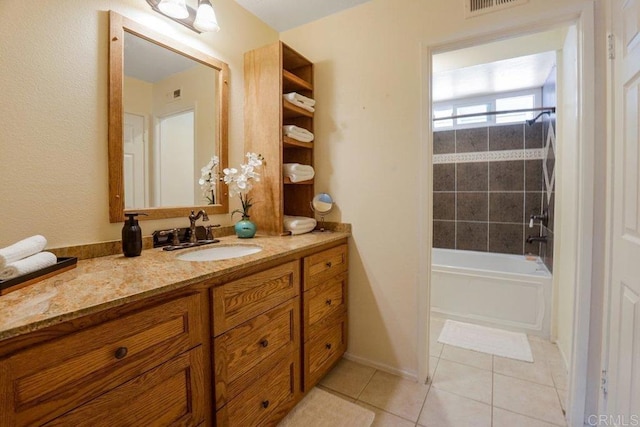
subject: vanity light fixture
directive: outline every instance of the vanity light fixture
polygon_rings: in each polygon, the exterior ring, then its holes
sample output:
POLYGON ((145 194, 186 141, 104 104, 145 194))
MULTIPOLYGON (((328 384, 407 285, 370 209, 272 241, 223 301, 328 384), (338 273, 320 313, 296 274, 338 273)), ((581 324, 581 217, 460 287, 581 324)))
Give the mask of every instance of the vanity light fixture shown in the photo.
POLYGON ((161 0, 158 7, 162 13, 172 18, 180 19, 184 19, 190 16, 190 12, 187 8, 186 4, 186 0, 161 0))
POLYGON ((216 15, 210 0, 199 0, 199 4, 194 24, 195 28, 203 32, 218 32, 220 28, 217 21, 216 15))
POLYGON ((196 10, 186 4, 186 0, 147 0, 147 3, 151 6, 153 10, 177 22, 198 33, 207 32, 216 32, 220 30, 214 10, 210 0, 198 0, 198 8, 196 10))

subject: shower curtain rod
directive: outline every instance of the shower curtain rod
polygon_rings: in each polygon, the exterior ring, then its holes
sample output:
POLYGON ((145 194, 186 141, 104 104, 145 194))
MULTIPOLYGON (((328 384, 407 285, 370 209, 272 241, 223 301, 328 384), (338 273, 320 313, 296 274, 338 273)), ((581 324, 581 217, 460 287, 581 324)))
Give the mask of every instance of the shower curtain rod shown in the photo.
POLYGON ((477 113, 459 115, 455 116, 450 116, 437 118, 433 118, 433 121, 448 120, 460 118, 467 118, 480 116, 493 115, 505 114, 518 113, 540 111, 548 111, 552 113, 556 113, 556 107, 539 107, 541 108, 521 109, 511 110, 497 111, 477 113))

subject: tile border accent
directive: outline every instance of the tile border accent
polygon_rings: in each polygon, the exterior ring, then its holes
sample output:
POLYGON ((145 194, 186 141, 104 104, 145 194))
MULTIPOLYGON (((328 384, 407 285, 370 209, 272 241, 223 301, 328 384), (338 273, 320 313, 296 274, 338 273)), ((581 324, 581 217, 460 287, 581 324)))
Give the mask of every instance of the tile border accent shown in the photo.
POLYGON ((495 161, 528 160, 545 160, 545 148, 537 148, 539 149, 505 150, 482 152, 456 153, 440 154, 433 155, 433 164, 468 163, 474 162, 495 161))

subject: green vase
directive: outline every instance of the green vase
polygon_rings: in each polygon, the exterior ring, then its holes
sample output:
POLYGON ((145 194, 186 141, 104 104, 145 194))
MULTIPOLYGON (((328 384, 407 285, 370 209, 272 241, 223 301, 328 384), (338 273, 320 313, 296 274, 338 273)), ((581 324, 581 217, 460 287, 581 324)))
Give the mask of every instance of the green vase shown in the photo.
POLYGON ((253 238, 256 233, 256 225, 251 221, 250 221, 248 216, 243 216, 243 218, 235 224, 234 228, 236 234, 238 238, 253 238))

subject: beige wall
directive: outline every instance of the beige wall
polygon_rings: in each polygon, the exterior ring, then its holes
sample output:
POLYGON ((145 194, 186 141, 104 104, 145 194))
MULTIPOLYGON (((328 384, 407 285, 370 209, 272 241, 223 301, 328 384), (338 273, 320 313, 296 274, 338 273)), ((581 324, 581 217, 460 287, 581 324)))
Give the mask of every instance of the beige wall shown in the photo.
POLYGON ((535 0, 521 6, 467 20, 463 17, 462 2, 447 0, 373 0, 362 5, 280 34, 282 39, 315 63, 315 95, 318 102, 315 125, 316 143, 317 190, 331 192, 339 208, 327 218, 353 223, 350 258, 350 355, 410 375, 417 374, 418 283, 420 267, 418 230, 421 223, 419 194, 427 188, 419 183, 422 120, 421 115, 422 67, 421 46, 465 39, 492 31, 502 31, 517 25, 538 25, 577 8, 586 2, 576 1, 535 0))
MULTIPOLYGON (((38 232, 46 236, 51 247, 119 239, 122 224, 110 224, 108 218, 107 150, 108 56, 108 10, 113 10, 228 63, 230 67, 230 162, 235 165, 243 159, 243 52, 278 40, 278 33, 232 1, 216 2, 216 10, 222 29, 219 33, 197 34, 158 15, 143 0, 70 0, 51 2, 25 2, 21 0, 1 0, 0 5, 0 92, 3 96, 0 108, 0 247, 38 232)), ((172 220, 142 222, 143 234, 149 234, 156 229, 188 225, 186 217, 172 220)), ((224 224, 232 223, 228 215, 221 215, 211 220, 224 224)))

